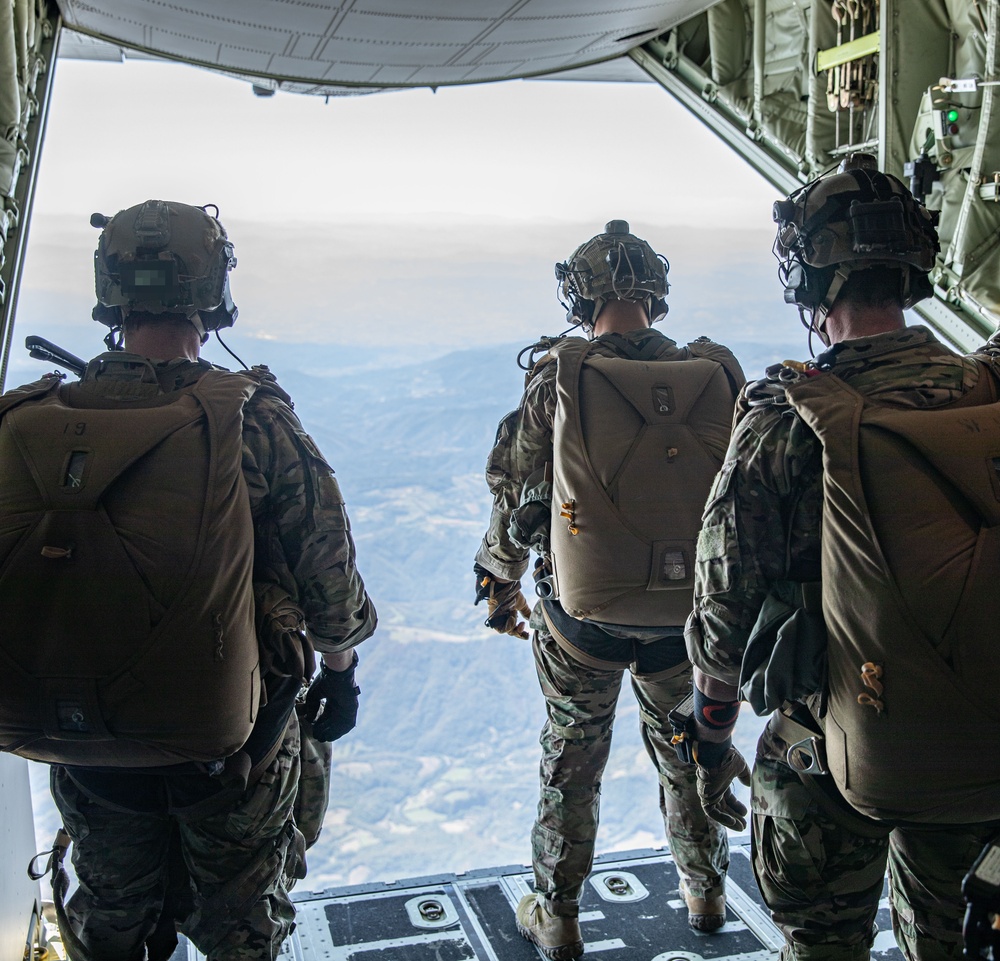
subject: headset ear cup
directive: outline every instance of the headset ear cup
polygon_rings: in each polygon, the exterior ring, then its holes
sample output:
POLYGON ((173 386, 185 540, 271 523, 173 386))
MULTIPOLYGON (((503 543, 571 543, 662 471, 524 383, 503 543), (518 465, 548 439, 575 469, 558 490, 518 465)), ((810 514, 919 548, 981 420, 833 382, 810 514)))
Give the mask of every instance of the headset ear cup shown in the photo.
POLYGON ((904 271, 903 289, 901 298, 904 309, 909 309, 917 303, 933 296, 933 287, 928 274, 910 268, 908 271, 904 271), (906 277, 908 273, 908 283, 906 277))
POLYGON ((784 294, 785 303, 792 303, 806 307, 814 307, 812 300, 807 270, 802 262, 798 260, 794 260, 788 265, 784 278, 785 289, 784 294))
POLYGON ((99 303, 94 306, 92 313, 92 319, 109 327, 113 328, 120 327, 123 321, 122 318, 121 308, 117 306, 106 306, 99 303))
POLYGON ((785 302, 803 307, 809 310, 815 310, 823 303, 837 270, 837 264, 822 268, 808 266, 798 258, 790 263, 785 278, 785 302))
POLYGON ((573 304, 572 314, 578 323, 586 327, 592 324, 595 306, 594 301, 577 298, 573 304))

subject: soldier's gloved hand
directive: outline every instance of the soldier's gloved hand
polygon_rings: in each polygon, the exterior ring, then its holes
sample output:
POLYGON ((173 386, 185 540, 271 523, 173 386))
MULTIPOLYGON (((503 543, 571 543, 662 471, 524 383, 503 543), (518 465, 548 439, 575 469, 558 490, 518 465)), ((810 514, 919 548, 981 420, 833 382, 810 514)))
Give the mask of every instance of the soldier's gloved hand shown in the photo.
POLYGON ((499 580, 484 568, 476 564, 474 570, 476 577, 476 589, 475 604, 477 605, 483 600, 487 600, 488 614, 484 624, 496 632, 526 639, 529 635, 524 622, 530 617, 531 610, 520 588, 520 582, 499 580))
POLYGON ((697 792, 703 808, 707 816, 726 827, 742 832, 747 828, 747 808, 736 797, 731 788, 732 781, 737 779, 747 787, 751 784, 750 772, 746 761, 737 749, 730 745, 718 761, 709 766, 703 766, 700 758, 697 769, 697 792))
POLYGON ((335 671, 323 664, 318 675, 313 679, 306 696, 306 717, 312 721, 313 734, 317 740, 326 742, 335 741, 351 731, 356 725, 359 703, 360 688, 355 684, 355 670, 358 660, 355 652, 350 668, 342 671, 335 671))

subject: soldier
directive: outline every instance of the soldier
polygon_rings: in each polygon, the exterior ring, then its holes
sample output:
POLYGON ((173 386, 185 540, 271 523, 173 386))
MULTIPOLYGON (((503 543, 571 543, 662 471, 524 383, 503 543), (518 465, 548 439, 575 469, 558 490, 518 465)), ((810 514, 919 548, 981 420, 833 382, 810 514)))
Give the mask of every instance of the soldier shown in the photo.
POLYGON ((694 766, 682 762, 672 746, 668 713, 689 693, 691 673, 681 631, 692 602, 694 541, 705 496, 728 439, 734 399, 744 377, 732 353, 704 337, 682 348, 649 325, 666 315, 667 264, 622 221, 614 221, 555 268, 572 326, 581 326, 589 336, 543 339, 531 352, 546 351, 529 372, 520 407, 502 420, 486 473, 494 501, 489 527, 476 558, 476 602, 488 600, 487 627, 527 639, 522 617, 530 615, 535 661, 549 716, 541 732, 540 802, 531 840, 536 890, 517 906, 518 931, 555 961, 576 958, 584 949, 578 917, 581 890, 593 862, 601 778, 608 758, 616 703, 626 668, 640 706, 642 738, 660 779, 660 807, 693 928, 710 932, 725 924, 724 878, 728 865, 727 834, 702 813, 695 789, 694 766), (519 587, 532 548, 540 555, 533 572, 541 599, 531 614, 519 587))
MULTIPOLYGON (((107 217, 94 214, 93 224, 103 228, 95 258, 98 303, 93 318, 109 326, 108 351, 90 362, 78 386, 41 381, 43 392, 64 406, 114 412, 137 407, 124 431, 139 433, 148 418, 183 408, 195 396, 216 419, 219 409, 239 412, 219 428, 219 446, 234 453, 231 538, 252 567, 252 581, 235 580, 232 594, 212 602, 230 605, 230 611, 215 614, 217 646, 213 662, 222 667, 240 658, 239 627, 249 626, 251 668, 258 662, 253 606, 260 643, 261 707, 245 702, 240 718, 257 716, 243 747, 215 761, 149 764, 105 759, 52 765, 52 793, 72 841, 78 885, 60 922, 73 958, 124 961, 169 957, 176 943, 175 922, 211 961, 275 958, 294 923, 288 887, 305 873, 303 836, 294 819, 300 772, 300 726, 294 705, 313 669, 313 646, 322 653, 322 666, 305 701, 303 728, 321 742, 336 739, 354 728, 358 706, 355 647, 375 631, 376 615, 355 565, 355 550, 341 494, 330 469, 266 367, 242 374, 223 372, 198 357, 210 331, 233 325, 237 312, 229 293, 228 273, 237 263, 222 224, 204 208, 152 200, 107 217), (208 404, 213 392, 224 399, 240 390, 229 408, 208 404)), ((155 548, 129 526, 144 521, 140 511, 164 510, 160 528, 183 527, 189 518, 170 515, 170 505, 187 507, 179 489, 198 484, 204 468, 193 460, 165 465, 174 476, 160 477, 154 447, 139 475, 123 473, 131 494, 110 486, 103 503, 135 564, 146 562, 150 591, 171 581, 175 571, 156 569, 155 548), (140 498, 152 484, 160 503, 144 504, 140 498)), ((298 810, 313 841, 325 810, 324 746, 310 739, 304 754, 310 786, 321 785, 298 810)), ((190 686, 172 677, 166 694, 195 728, 203 712, 188 701, 199 682, 195 663, 184 665, 190 686)), ((108 740, 86 740, 98 725, 84 704, 73 717, 79 750, 105 751, 108 740)), ((66 467, 76 490, 97 483, 100 436, 77 429, 97 451, 93 464, 66 467)), ((110 582, 101 597, 69 599, 83 611, 95 600, 104 600, 108 624, 118 617, 121 599, 110 582)), ((236 559, 221 556, 206 580, 223 579, 236 559)), ((194 609, 178 613, 195 633, 206 615, 194 609)), ((155 671, 143 698, 152 710, 157 698, 155 671)), ((208 429, 197 413, 181 433, 208 429)), ((147 750, 122 738, 120 752, 147 750)), ((33 407, 26 401, 5 416, 5 421, 33 407)), ((57 746, 33 756, 59 760, 57 746)), ((106 707, 103 723, 113 732, 115 719, 106 707)), ((179 555, 173 566, 186 571, 189 561, 179 555)), ((116 561, 98 554, 92 567, 116 561)), ((145 598, 138 592, 132 603, 142 611, 145 598)), ((69 630, 54 620, 51 633, 69 630)), ((174 757, 184 757, 183 740, 174 757)))
POLYGON ((686 640, 695 671, 697 736, 710 750, 700 752, 698 778, 705 809, 723 825, 743 827, 747 811, 729 790, 734 777, 749 782, 746 762, 730 744, 731 723, 720 723, 742 694, 769 722, 760 740, 752 780, 754 869, 764 898, 786 938, 782 959, 868 959, 888 862, 893 929, 907 959, 961 958, 962 877, 1000 823, 1000 774, 996 755, 998 673, 991 647, 995 629, 997 553, 988 536, 996 503, 995 459, 975 453, 977 443, 996 449, 996 367, 990 355, 959 357, 922 326, 905 326, 903 309, 932 294, 928 276, 939 246, 933 217, 896 178, 877 171, 873 156, 858 155, 774 206, 785 301, 798 304, 805 324, 828 348, 808 364, 785 362, 745 388, 728 454, 710 495, 698 547, 695 606, 686 640))

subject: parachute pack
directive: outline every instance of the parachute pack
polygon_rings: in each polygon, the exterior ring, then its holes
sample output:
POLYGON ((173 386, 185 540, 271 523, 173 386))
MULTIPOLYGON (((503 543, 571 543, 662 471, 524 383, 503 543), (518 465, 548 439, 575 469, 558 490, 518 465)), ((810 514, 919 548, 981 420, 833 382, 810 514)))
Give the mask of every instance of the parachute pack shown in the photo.
POLYGON ((829 685, 827 713, 823 720, 828 767, 844 797, 859 811, 873 818, 942 823, 966 823, 1000 818, 1000 752, 1000 661, 997 657, 996 632, 1000 617, 1000 417, 995 368, 983 362, 978 386, 954 403, 934 408, 902 408, 872 402, 832 374, 805 378, 787 388, 787 399, 822 442, 824 474, 822 537, 823 610, 828 632, 829 685))
POLYGON ((241 466, 243 408, 256 391, 274 380, 265 370, 240 373, 209 369, 193 384, 173 391, 129 392, 130 382, 112 381, 119 393, 98 390, 100 382, 63 385, 53 376, 0 397, 0 607, 0 749, 38 761, 97 767, 144 767, 219 760, 239 750, 252 730, 261 693, 252 588, 253 528, 241 466))
POLYGON ((645 352, 623 339, 619 342, 633 354, 625 357, 610 357, 594 352, 592 343, 581 338, 564 338, 549 353, 557 359, 550 564, 560 605, 573 617, 611 624, 658 627, 682 625, 691 611, 695 546, 707 493, 723 459, 729 440, 735 393, 743 382, 742 372, 729 350, 704 339, 679 349, 671 340, 654 341, 645 352))

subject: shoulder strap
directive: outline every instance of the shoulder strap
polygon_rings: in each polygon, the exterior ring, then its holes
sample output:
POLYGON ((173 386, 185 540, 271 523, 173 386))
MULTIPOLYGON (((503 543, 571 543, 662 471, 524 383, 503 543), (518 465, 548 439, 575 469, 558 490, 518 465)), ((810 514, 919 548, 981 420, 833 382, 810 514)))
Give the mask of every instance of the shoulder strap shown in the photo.
POLYGON ((998 379, 1000 379, 1000 370, 997 366, 997 361, 993 358, 974 357, 978 367, 980 375, 975 386, 968 392, 945 406, 952 407, 967 407, 984 405, 996 402, 998 395, 998 379))
POLYGON ((50 393, 58 388, 62 381, 62 376, 50 374, 36 382, 13 389, 0 396, 0 417, 18 405, 28 400, 37 399, 50 393))
POLYGON ((266 365, 254 365, 246 374, 253 375, 259 379, 261 393, 276 397, 281 400, 294 410, 294 404, 290 395, 279 386, 275 376, 266 365))
POLYGON ((592 342, 580 337, 565 337, 552 344, 547 352, 537 360, 525 377, 525 387, 549 364, 562 360, 565 354, 563 366, 574 357, 580 364, 590 352, 592 347, 592 342))
POLYGON ((603 336, 604 341, 613 345, 626 358, 631 360, 646 361, 658 360, 662 354, 669 352, 677 352, 676 345, 669 341, 663 341, 653 338, 641 346, 634 343, 623 335, 616 332, 612 332, 603 336))
POLYGON ((733 353, 727 348, 710 340, 706 337, 697 339, 686 346, 693 356, 714 361, 722 365, 730 384, 734 398, 738 396, 747 380, 741 366, 733 353))

